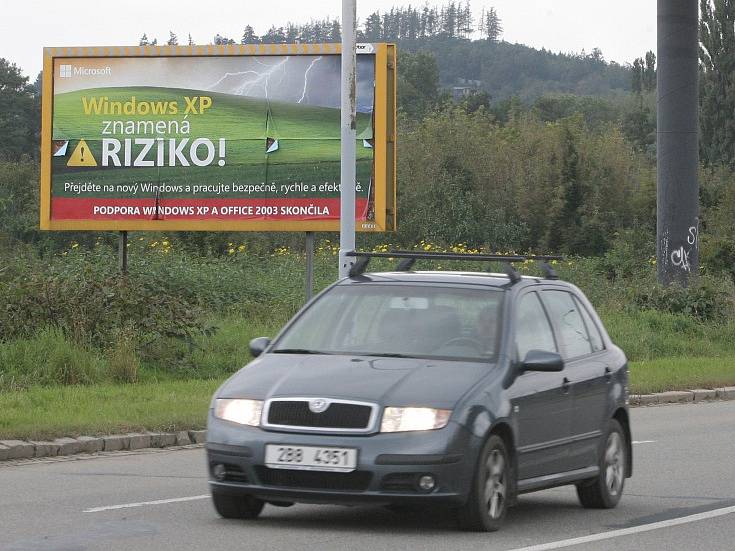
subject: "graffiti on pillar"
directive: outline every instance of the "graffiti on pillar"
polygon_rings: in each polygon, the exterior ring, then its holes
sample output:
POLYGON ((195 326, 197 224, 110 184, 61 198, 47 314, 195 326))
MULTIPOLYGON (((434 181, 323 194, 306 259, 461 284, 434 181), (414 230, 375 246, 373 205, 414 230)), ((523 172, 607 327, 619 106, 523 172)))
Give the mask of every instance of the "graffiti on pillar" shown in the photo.
POLYGON ((686 238, 686 243, 677 248, 671 252, 670 257, 671 262, 674 266, 678 267, 687 272, 691 272, 690 256, 692 252, 698 250, 699 242, 699 224, 698 218, 695 218, 695 224, 689 227, 686 238))

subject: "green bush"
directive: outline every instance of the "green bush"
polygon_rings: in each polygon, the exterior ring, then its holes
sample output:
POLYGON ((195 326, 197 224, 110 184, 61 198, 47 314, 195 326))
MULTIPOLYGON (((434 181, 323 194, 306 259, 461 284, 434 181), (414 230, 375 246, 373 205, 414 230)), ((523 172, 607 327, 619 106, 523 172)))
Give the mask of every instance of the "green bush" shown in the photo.
POLYGON ((29 262, 26 272, 0 282, 0 338, 5 339, 30 336, 33 328, 53 324, 61 328, 78 342, 103 348, 110 346, 118 329, 128 325, 145 339, 168 337, 189 339, 202 328, 202 309, 188 301, 185 293, 168 285, 160 273, 132 274, 128 277, 121 277, 113 267, 114 260, 105 262, 91 254, 80 253, 59 259, 47 265, 29 262))
POLYGON ((103 357, 98 351, 90 347, 82 346, 68 339, 62 330, 56 327, 47 327, 40 330, 30 337, 17 339, 7 342, 0 342, 0 390, 15 390, 32 386, 88 384, 103 381, 106 376, 106 365, 103 357))
POLYGON ((686 315, 701 321, 723 321, 735 318, 733 306, 735 302, 735 291, 731 280, 722 277, 700 276, 686 288, 676 284, 666 286, 658 283, 645 281, 639 282, 630 289, 635 304, 641 308, 686 315))
POLYGON ((107 353, 107 358, 109 373, 113 381, 123 383, 134 383, 138 381, 140 366, 140 361, 136 350, 137 338, 134 329, 128 325, 118 329, 115 333, 115 338, 112 346, 107 353))

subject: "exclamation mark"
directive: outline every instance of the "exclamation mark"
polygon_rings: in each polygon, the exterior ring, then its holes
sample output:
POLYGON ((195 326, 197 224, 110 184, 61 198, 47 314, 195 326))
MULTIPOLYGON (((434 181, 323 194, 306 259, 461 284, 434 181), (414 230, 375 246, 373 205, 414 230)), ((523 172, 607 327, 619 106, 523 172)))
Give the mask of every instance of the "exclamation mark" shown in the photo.
POLYGON ((85 148, 82 146, 80 150, 81 150, 81 163, 84 163, 84 154, 85 148))
POLYGON ((225 146, 226 140, 220 137, 219 142, 219 156, 220 158, 218 162, 218 166, 223 167, 221 166, 225 166, 225 146))

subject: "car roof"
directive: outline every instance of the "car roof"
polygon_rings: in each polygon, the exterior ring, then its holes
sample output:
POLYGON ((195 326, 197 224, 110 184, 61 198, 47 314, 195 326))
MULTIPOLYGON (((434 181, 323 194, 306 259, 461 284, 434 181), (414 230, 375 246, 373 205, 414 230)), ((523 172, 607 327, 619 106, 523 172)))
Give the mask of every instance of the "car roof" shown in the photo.
MULTIPOLYGON (((507 288, 511 285, 507 275, 498 273, 451 271, 396 271, 394 272, 382 272, 364 273, 359 276, 342 280, 339 284, 344 285, 373 282, 380 283, 419 283, 464 284, 479 285, 498 288, 507 288)), ((513 286, 515 287, 530 284, 548 283, 568 285, 560 280, 548 280, 533 276, 521 276, 521 280, 513 286)))

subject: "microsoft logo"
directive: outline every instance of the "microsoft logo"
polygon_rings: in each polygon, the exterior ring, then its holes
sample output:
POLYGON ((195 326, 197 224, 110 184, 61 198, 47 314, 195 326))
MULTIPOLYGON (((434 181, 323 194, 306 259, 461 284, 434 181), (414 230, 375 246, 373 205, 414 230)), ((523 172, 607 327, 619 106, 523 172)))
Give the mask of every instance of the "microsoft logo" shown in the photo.
POLYGON ((60 65, 60 77, 63 78, 70 78, 72 75, 72 65, 60 65))

